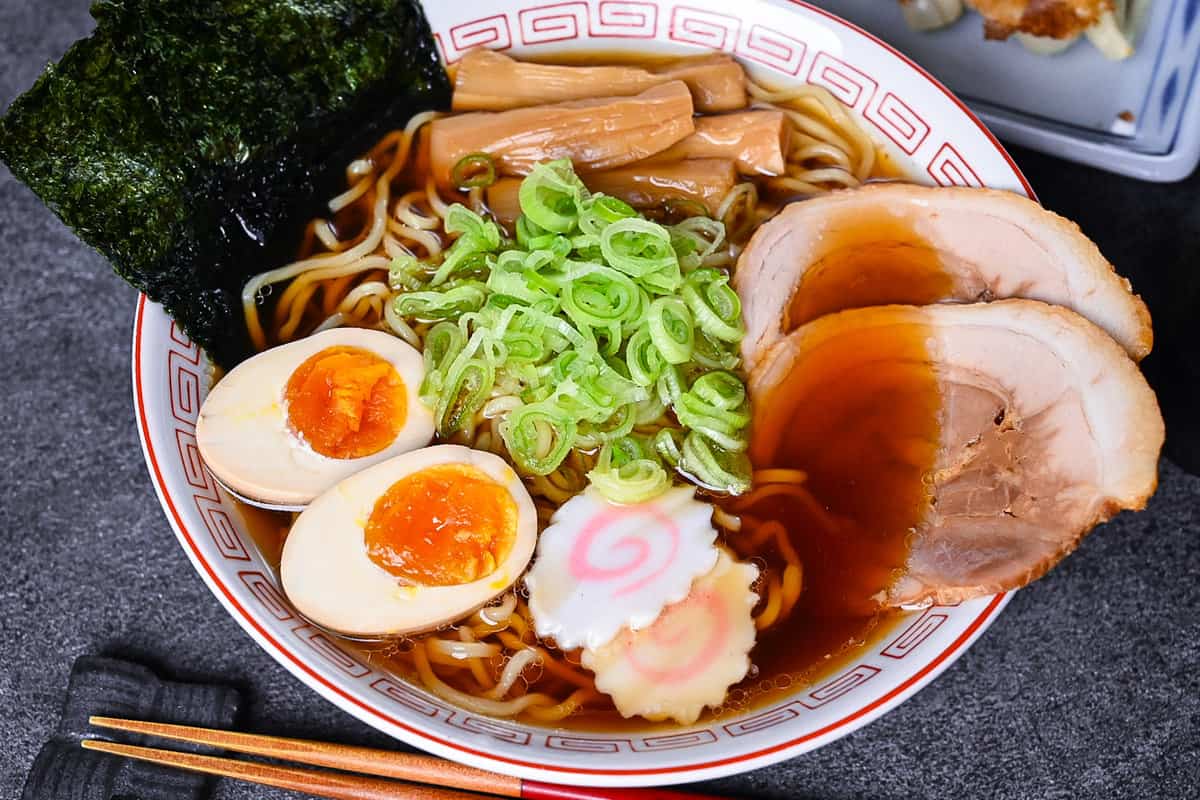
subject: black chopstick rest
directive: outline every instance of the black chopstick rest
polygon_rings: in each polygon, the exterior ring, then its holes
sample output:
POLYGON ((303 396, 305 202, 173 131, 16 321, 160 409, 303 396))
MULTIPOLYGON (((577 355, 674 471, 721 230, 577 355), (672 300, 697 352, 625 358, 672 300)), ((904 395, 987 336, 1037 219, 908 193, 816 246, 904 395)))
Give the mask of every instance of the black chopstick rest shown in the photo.
POLYGON ((24 788, 21 800, 109 800, 113 798, 146 800, 169 799, 200 800, 207 796, 210 782, 205 776, 124 759, 95 751, 84 750, 76 740, 53 739, 39 751, 24 788))
MULTIPOLYGON (((78 658, 73 666, 63 711, 54 737, 40 750, 28 775, 21 800, 203 800, 208 794, 212 783, 207 777, 83 749, 79 742, 85 738, 97 738, 133 744, 149 744, 145 737, 97 728, 88 723, 89 716, 100 715, 221 728, 232 728, 242 701, 238 690, 223 686, 164 681, 144 666, 118 659, 87 656, 78 658)), ((171 746, 196 752, 216 752, 209 748, 178 743, 171 746)))

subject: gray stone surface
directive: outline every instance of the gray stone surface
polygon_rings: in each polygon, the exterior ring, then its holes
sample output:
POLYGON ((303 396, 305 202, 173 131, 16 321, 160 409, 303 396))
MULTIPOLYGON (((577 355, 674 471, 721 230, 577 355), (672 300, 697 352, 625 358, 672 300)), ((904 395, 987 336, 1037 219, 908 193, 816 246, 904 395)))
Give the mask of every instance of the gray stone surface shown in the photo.
MULTIPOLYGON (((0 366, 4 397, 0 405, 0 542, 0 797, 15 797, 29 763, 54 724, 71 662, 82 653, 132 656, 184 680, 227 680, 248 690, 246 729, 380 746, 391 741, 334 708, 285 672, 239 629, 195 575, 167 527, 142 464, 130 402, 129 349, 134 293, 0 166, 0 366)), ((812 754, 706 787, 721 794, 770 798, 1195 798, 1200 780, 1200 480, 1164 461, 1161 489, 1145 514, 1124 516, 1095 532, 1058 570, 1017 596, 988 633, 936 682, 883 719, 812 754)), ((1179 416, 1169 418, 1172 431, 1187 430, 1195 387, 1171 382, 1178 363, 1195 358, 1200 221, 1197 177, 1177 188, 1138 184, 1021 152, 1016 155, 1049 205, 1078 219, 1149 298, 1159 324, 1159 351, 1148 370, 1179 416)), ((89 28, 86 0, 0 0, 0 108, 30 84, 40 69, 89 28)), ((215 795, 223 800, 295 796, 222 781, 215 795)), ((1177 440, 1181 459, 1198 445, 1177 440)))

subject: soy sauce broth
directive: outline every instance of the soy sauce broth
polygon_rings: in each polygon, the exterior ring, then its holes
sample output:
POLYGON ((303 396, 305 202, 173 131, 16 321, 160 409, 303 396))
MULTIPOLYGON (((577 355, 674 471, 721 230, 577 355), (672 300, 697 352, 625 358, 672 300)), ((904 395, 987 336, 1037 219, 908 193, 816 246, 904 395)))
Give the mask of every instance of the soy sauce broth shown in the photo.
MULTIPOLYGON (((750 675, 732 688, 723 707, 705 712, 699 723, 749 711, 837 673, 858 657, 863 648, 887 637, 903 615, 880 607, 877 599, 906 562, 910 531, 929 507, 923 477, 932 465, 937 446, 939 399, 932 369, 924 365, 924 332, 914 329, 902 336, 874 331, 849 339, 802 365, 769 397, 755 397, 751 452, 754 468, 785 467, 807 471, 804 499, 774 497, 756 504, 747 511, 760 519, 782 521, 803 564, 803 590, 790 618, 757 636, 750 675)), ((793 298, 786 327, 793 328, 830 310, 887 301, 926 302, 939 296, 948 281, 915 232, 884 218, 862 218, 848 223, 831 241, 822 271, 793 298)), ((271 566, 277 568, 292 515, 261 511, 238 504, 248 531, 271 566)), ((578 713, 553 727, 620 732, 676 729, 678 725, 623 718, 610 706, 578 713)), ((656 60, 623 53, 555 54, 537 59, 550 63, 595 63, 652 64, 656 60)), ((369 191, 329 220, 338 233, 361 229, 375 196, 369 191)), ((419 139, 416 160, 392 182, 393 196, 424 186, 427 162, 419 139)), ((365 660, 417 681, 406 664, 381 656, 378 650, 345 640, 365 660)), ((872 180, 907 178, 902 166, 881 149, 872 180)), ((771 546, 744 556, 769 569, 780 569, 783 561, 771 546)), ((310 255, 316 244, 310 234, 296 255, 310 255)), ((516 721, 542 725, 519 716, 516 721)))
POLYGON ((936 377, 926 360, 925 331, 878 328, 838 337, 797 365, 769 396, 756 398, 750 453, 756 468, 783 467, 806 471, 805 497, 773 495, 754 505, 747 513, 783 522, 804 566, 804 588, 792 618, 761 636, 752 657, 763 675, 812 671, 828 658, 869 640, 873 631, 894 615, 880 609, 880 599, 907 559, 910 533, 928 513, 931 496, 925 482, 938 450, 941 406, 936 377))
MULTIPOLYGON (((805 470, 804 498, 773 496, 744 511, 760 519, 782 521, 804 567, 803 590, 790 618, 760 634, 751 653, 752 672, 730 691, 724 706, 706 712, 701 721, 732 716, 777 700, 803 686, 816 683, 842 669, 866 647, 888 635, 902 615, 882 608, 877 601, 907 560, 909 532, 927 512, 930 497, 922 480, 932 466, 938 443, 940 400, 934 374, 926 364, 925 332, 913 328, 902 335, 878 329, 845 336, 797 366, 769 397, 756 397, 750 456, 757 468, 781 467, 805 470)), ((243 509, 245 520, 264 557, 276 567, 291 515, 243 509)), ((666 730, 676 725, 621 718, 612 708, 579 712, 555 727, 611 731, 666 730)), ((361 657, 407 676, 410 668, 347 641, 361 657)), ((771 545, 746 555, 767 569, 781 570, 784 563, 771 545)))
MULTIPOLYGON (((801 469, 808 473, 806 500, 772 497, 752 506, 747 512, 763 520, 777 519, 784 524, 804 567, 803 590, 791 618, 760 634, 751 655, 752 673, 730 691, 726 704, 701 719, 725 718, 766 704, 833 674, 855 658, 863 648, 887 635, 901 615, 880 608, 877 600, 907 559, 909 533, 927 510, 929 499, 922 479, 933 463, 938 437, 939 397, 933 372, 925 363, 925 333, 916 328, 898 337, 893 331, 869 331, 846 338, 799 366, 771 396, 754 398, 751 456, 756 468, 781 467, 801 469)), ((291 518, 287 515, 243 508, 247 526, 267 561, 276 567, 291 518)), ((612 708, 578 713, 556 727, 613 731, 669 729, 673 724, 622 719, 612 708)), ((783 568, 778 554, 771 546, 749 556, 767 568, 783 568)), ((360 655, 406 676, 409 668, 364 651, 360 655)))

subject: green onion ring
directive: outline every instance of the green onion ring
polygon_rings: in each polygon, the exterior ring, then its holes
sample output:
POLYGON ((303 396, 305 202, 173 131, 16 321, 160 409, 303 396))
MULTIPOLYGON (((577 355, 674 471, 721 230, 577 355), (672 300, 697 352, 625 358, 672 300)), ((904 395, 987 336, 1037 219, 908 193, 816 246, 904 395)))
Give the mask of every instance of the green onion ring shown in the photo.
POLYGON ((451 171, 451 183, 459 189, 485 188, 495 183, 497 175, 495 162, 489 154, 478 152, 465 156, 456 163, 451 171))

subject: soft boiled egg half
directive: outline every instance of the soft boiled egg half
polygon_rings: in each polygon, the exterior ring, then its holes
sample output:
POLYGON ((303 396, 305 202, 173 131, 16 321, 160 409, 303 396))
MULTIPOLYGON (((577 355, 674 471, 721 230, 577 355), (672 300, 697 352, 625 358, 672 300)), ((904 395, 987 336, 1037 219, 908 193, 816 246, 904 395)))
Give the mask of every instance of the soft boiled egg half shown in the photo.
POLYGON ((497 455, 456 445, 438 445, 400 455, 349 477, 315 499, 294 523, 284 545, 280 567, 281 585, 294 606, 313 623, 346 635, 365 637, 395 636, 424 631, 461 619, 510 587, 520 577, 531 558, 537 537, 536 506, 515 471, 497 455))
POLYGON ((425 373, 421 354, 401 339, 381 331, 349 328, 327 331, 262 352, 237 366, 213 387, 200 410, 196 428, 197 443, 207 466, 222 484, 247 500, 266 505, 302 506, 343 479, 377 463, 428 444, 434 435, 434 416, 417 395, 425 373))

